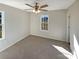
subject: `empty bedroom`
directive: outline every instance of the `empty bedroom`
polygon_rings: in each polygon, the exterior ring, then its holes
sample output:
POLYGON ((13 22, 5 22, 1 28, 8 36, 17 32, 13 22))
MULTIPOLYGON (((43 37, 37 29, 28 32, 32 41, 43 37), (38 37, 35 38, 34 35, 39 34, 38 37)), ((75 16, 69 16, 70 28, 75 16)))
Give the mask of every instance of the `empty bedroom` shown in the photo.
POLYGON ((0 59, 79 59, 79 25, 79 0, 0 0, 0 59))

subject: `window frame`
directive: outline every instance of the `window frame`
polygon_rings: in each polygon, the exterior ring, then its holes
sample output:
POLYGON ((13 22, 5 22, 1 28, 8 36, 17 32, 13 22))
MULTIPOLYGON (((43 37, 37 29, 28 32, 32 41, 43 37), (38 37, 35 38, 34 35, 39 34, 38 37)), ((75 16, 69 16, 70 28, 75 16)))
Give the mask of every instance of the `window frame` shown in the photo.
POLYGON ((41 15, 40 20, 40 31, 47 32, 48 32, 49 28, 49 16, 47 15, 41 15), (46 17, 44 16, 48 17, 48 23, 47 21, 48 26, 48 30, 42 30, 41 23, 42 25, 42 17, 46 17))
POLYGON ((2 26, 2 38, 0 38, 0 40, 6 39, 5 38, 5 12, 4 11, 0 11, 1 15, 2 15, 1 19, 1 23, 0 26, 2 26))

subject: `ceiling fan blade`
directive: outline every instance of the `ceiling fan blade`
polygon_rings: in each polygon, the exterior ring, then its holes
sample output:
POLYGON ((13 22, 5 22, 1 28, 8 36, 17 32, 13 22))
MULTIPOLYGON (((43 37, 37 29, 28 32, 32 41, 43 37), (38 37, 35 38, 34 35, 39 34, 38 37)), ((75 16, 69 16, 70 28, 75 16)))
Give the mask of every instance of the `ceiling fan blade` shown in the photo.
POLYGON ((48 7, 48 5, 46 4, 39 7, 42 8, 48 7))
POLYGON ((38 10, 45 11, 49 11, 45 9, 40 9, 38 10))
POLYGON ((26 5, 33 8, 34 7, 29 4, 24 4, 26 5))

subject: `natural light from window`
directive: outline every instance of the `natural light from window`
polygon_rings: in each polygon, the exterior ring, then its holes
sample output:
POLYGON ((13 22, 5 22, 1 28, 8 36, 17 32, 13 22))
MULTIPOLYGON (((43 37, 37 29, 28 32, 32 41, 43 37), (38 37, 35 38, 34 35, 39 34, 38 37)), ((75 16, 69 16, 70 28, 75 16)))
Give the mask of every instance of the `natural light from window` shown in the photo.
POLYGON ((73 53, 74 58, 75 58, 79 59, 79 46, 76 35, 75 34, 73 35, 74 41, 74 55, 73 53))
POLYGON ((68 51, 62 47, 54 45, 51 45, 58 50, 60 52, 66 57, 69 59, 72 59, 72 54, 68 51))

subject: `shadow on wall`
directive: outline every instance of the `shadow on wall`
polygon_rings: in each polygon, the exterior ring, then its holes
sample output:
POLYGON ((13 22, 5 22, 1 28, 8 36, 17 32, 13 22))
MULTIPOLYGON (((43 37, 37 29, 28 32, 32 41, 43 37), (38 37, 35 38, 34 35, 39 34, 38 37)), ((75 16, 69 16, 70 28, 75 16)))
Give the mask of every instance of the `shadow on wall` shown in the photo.
POLYGON ((73 35, 74 41, 73 40, 74 45, 74 49, 73 53, 74 59, 79 59, 79 43, 78 43, 76 35, 75 34, 73 35))

